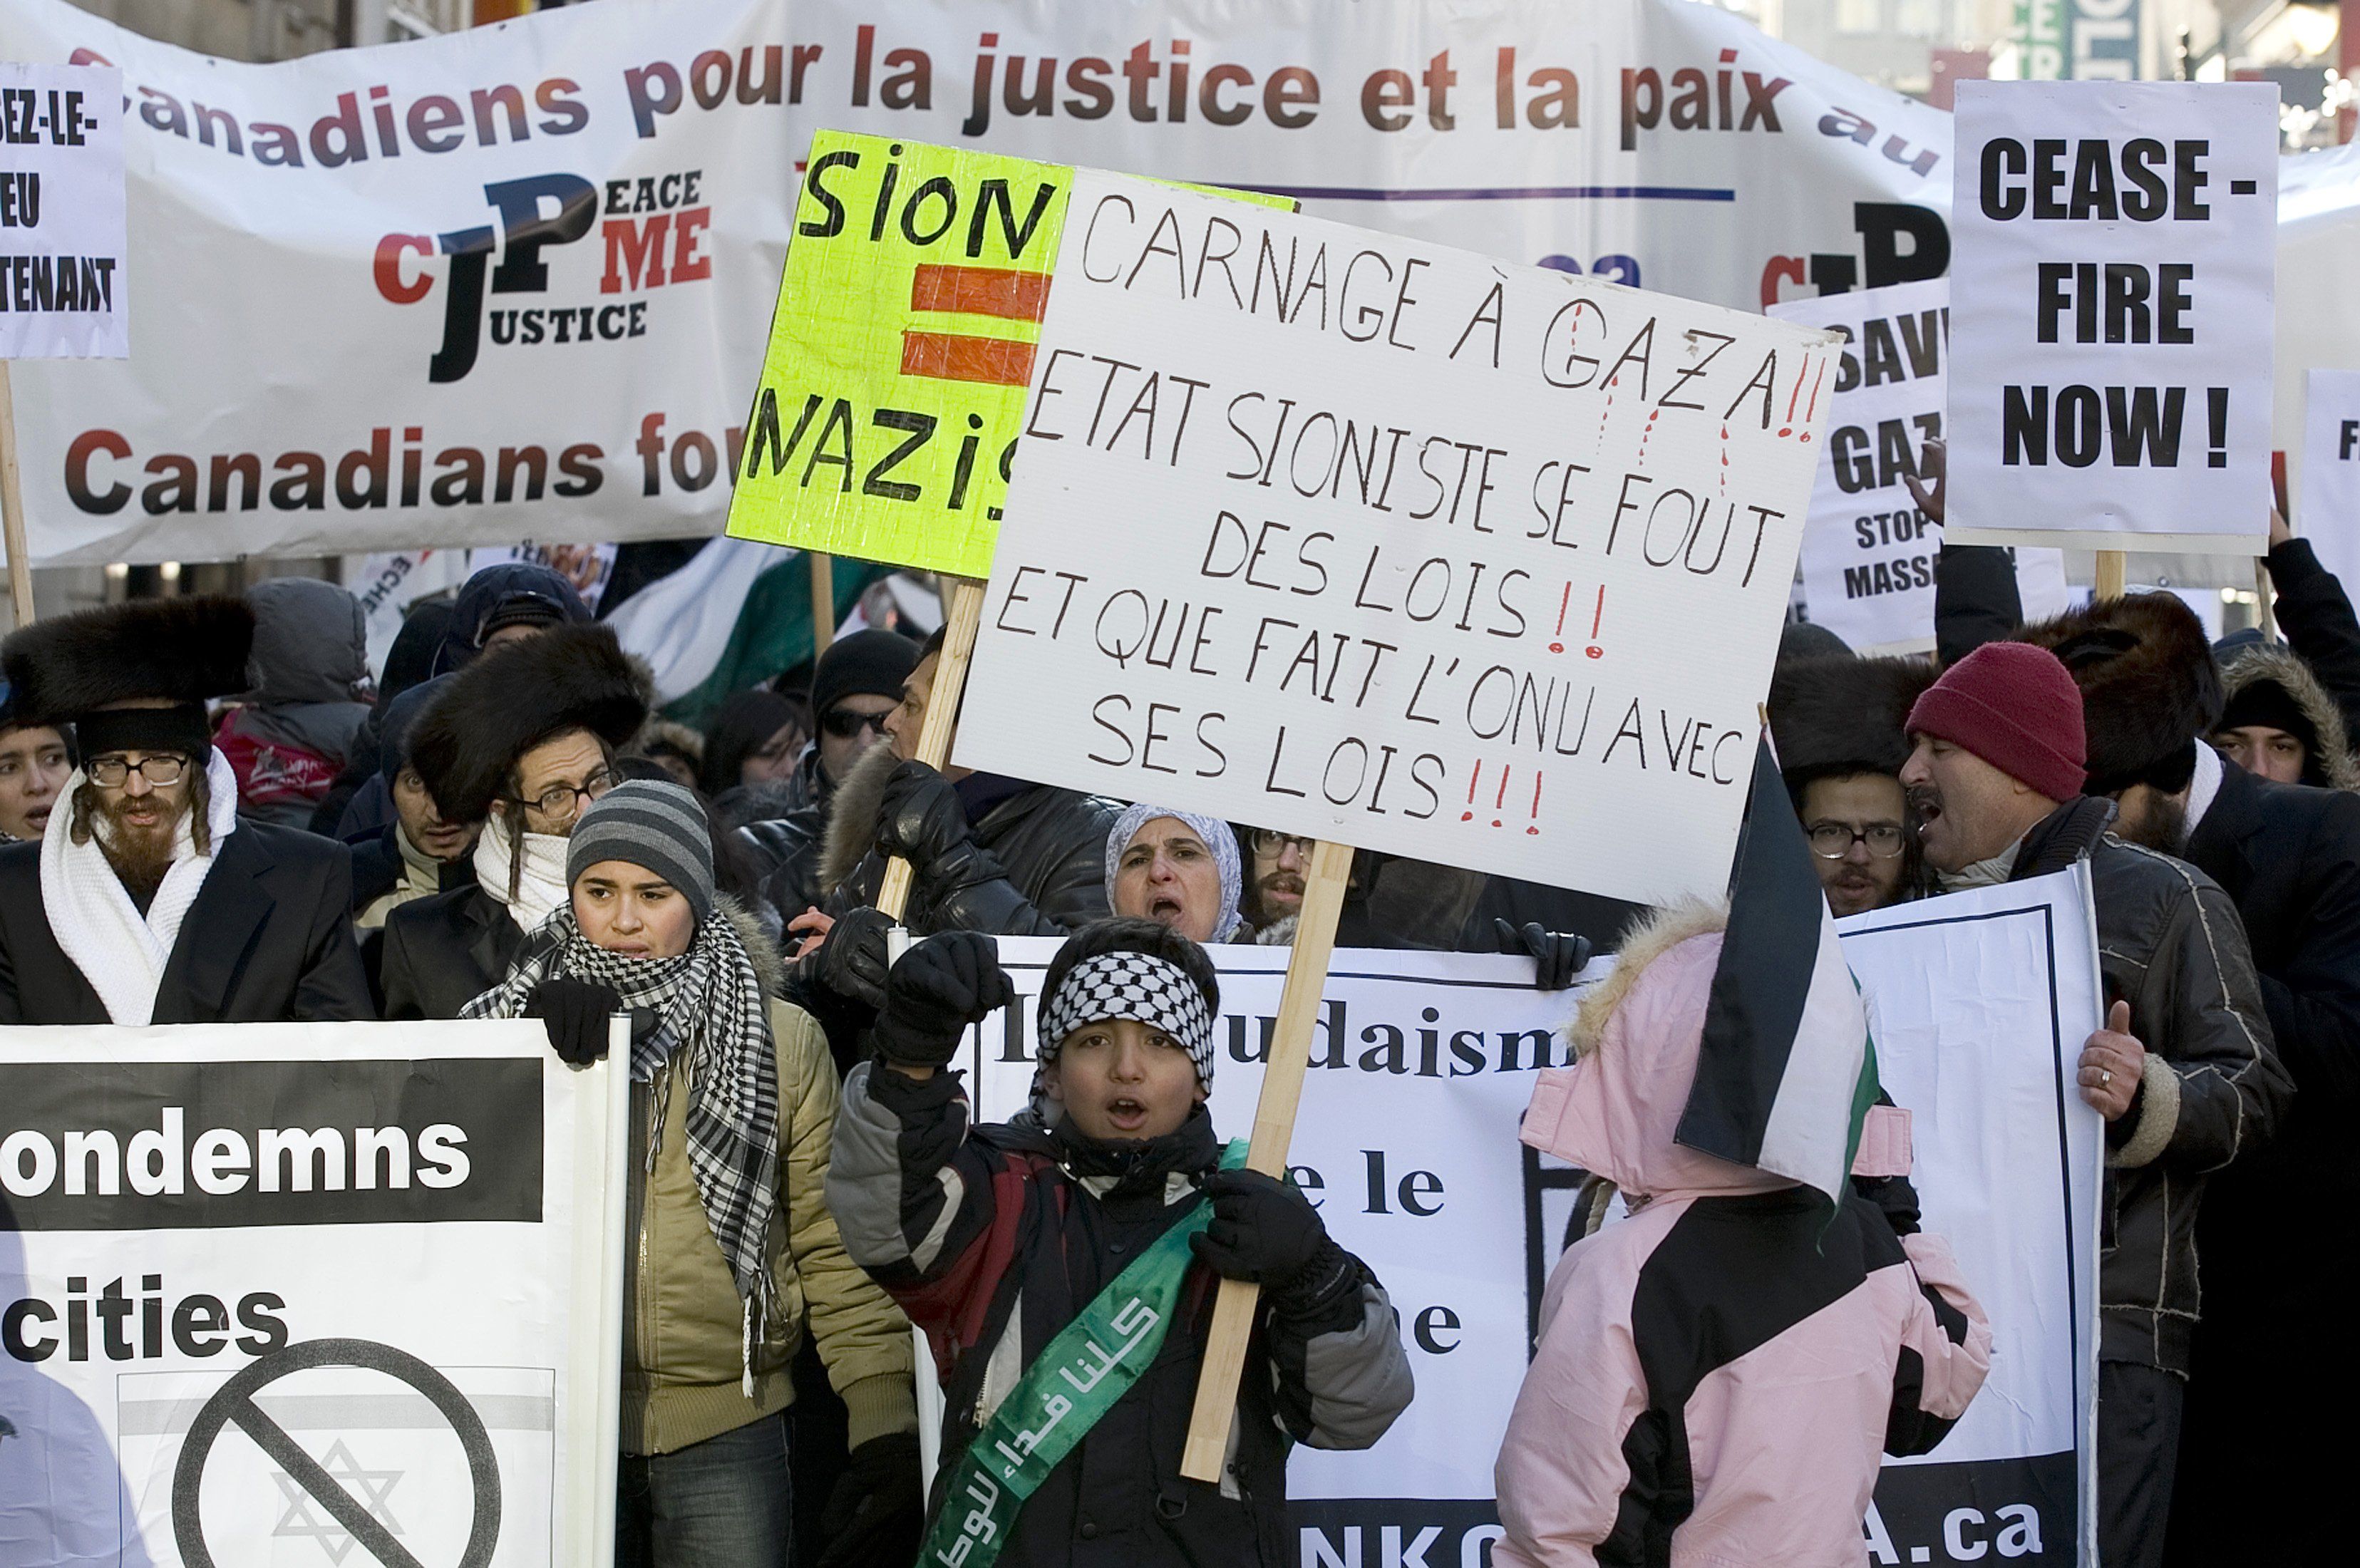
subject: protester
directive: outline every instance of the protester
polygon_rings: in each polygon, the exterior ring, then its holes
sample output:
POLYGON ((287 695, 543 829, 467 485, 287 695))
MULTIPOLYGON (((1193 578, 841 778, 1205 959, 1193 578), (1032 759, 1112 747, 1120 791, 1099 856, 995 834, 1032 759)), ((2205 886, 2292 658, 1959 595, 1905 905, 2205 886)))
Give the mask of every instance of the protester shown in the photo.
POLYGON ((486 567, 471 574, 453 598, 447 627, 430 673, 449 674, 466 666, 491 646, 530 637, 560 626, 587 622, 593 618, 568 578, 550 567, 528 561, 508 561, 486 567))
POLYGON ((660 718, 651 718, 630 746, 630 755, 654 763, 668 779, 690 789, 698 789, 703 772, 705 743, 704 735, 683 724, 660 718))
POLYGON ((1999 641, 1978 648, 1944 673, 1914 705, 1907 724, 1916 747, 1901 776, 1920 818, 1923 852, 1947 890, 2038 877, 2088 861, 2109 1016, 2080 1054, 2079 1092, 2106 1120, 2107 1176, 2102 1223, 2110 1243, 2100 1261, 2099 1538, 2103 1560, 2117 1568, 2144 1568, 2160 1562, 2199 1299, 2195 1223, 2207 1176, 2267 1138, 2289 1098, 2242 928, 2229 898, 2205 875, 2159 852, 2106 833, 2114 804, 2086 794, 2082 697, 2056 653, 2023 643, 1999 641))
POLYGON ((82 759, 38 842, 0 848, 0 1024, 122 1024, 344 1020, 375 1016, 350 926, 350 862, 344 847, 300 831, 238 820, 236 779, 210 738, 206 700, 245 689, 256 615, 236 598, 199 597, 134 602, 33 624, 0 641, 0 659, 21 723, 74 728, 82 759))
POLYGON ((989 939, 962 931, 924 940, 894 964, 873 1037, 878 1059, 856 1069, 846 1086, 827 1191, 848 1249, 928 1330, 946 1367, 943 1473, 929 1553, 977 1530, 968 1479, 991 1454, 989 1477, 1005 1500, 983 1509, 1003 1568, 1090 1561, 1138 1565, 1245 1564, 1294 1568, 1300 1552, 1285 1505, 1288 1443, 1349 1450, 1372 1445, 1410 1401, 1413 1382, 1393 1308, 1368 1268, 1329 1237, 1316 1209, 1289 1184, 1225 1163, 1204 1104, 1214 1072, 1218 982, 1204 949, 1161 923, 1110 919, 1069 938, 1046 970, 1037 1019, 1040 1064, 1032 1106, 1009 1123, 973 1127, 959 1079, 945 1071, 967 1029, 1013 998, 989 939), (1196 1394, 1216 1274, 1262 1286, 1221 1484, 1189 1481, 1176 1472, 1196 1394), (1095 1323, 1153 1295, 1160 1344, 1115 1360, 1070 1407, 1052 1451, 1019 1481, 1003 1475, 1000 1449, 1073 1379, 1042 1350, 1068 1323, 1095 1323), (1177 1346, 1161 1334, 1176 1318, 1177 1346))
POLYGON ((558 904, 516 953, 505 979, 464 1008, 464 1018, 541 1018, 558 1056, 578 1065, 606 1055, 612 1016, 631 1012, 633 1231, 624 1250, 635 1262, 624 1343, 621 1494, 616 1561, 631 1568, 701 1568, 706 1564, 780 1565, 787 1563, 791 1521, 786 1410, 795 1398, 788 1366, 808 1334, 849 1410, 853 1463, 833 1500, 830 1563, 909 1562, 922 1507, 908 1320, 847 1257, 824 1196, 838 1098, 836 1075, 813 1019, 775 996, 777 951, 716 887, 709 824, 694 793, 675 784, 636 781, 617 786, 585 811, 565 845, 566 901, 558 904))
POLYGON ((758 689, 735 692, 724 702, 705 733, 700 782, 709 796, 739 785, 777 781, 793 774, 811 737, 808 710, 797 700, 771 691, 758 689))
POLYGON ((308 825, 313 833, 339 838, 387 825, 377 808, 385 805, 377 772, 381 746, 378 730, 392 703, 411 689, 432 678, 433 663, 451 618, 452 605, 446 598, 420 599, 410 605, 388 651, 377 681, 372 712, 355 737, 344 768, 314 809, 308 825), (355 821, 349 828, 344 826, 345 815, 365 785, 375 787, 370 811, 375 820, 355 821))
POLYGON ((2292 534, 2282 516, 2274 510, 2270 519, 2268 553, 2264 557, 2274 594, 2274 612, 2281 635, 2330 693, 2341 712, 2346 734, 2360 732, 2360 618, 2341 582, 2320 562, 2310 542, 2292 534))
POLYGON ((1944 1241, 1850 1195, 1839 1205, 1789 1180, 1683 1148, 1677 1135, 1697 1065, 1726 911, 1694 905, 1655 918, 1626 942, 1610 976, 1584 997, 1576 1023, 1577 1064, 1545 1076, 1524 1123, 1523 1141, 1615 1183, 1632 1213, 1575 1243, 1557 1263, 1541 1306, 1538 1343, 1495 1465, 1499 1515, 1507 1535, 1491 1547, 1496 1568, 1587 1568, 1594 1563, 1831 1564, 1864 1562, 1861 1523, 1879 1475, 1879 1454, 1931 1452, 1971 1402, 1989 1369, 1993 1333, 1944 1241))
POLYGON ((1919 660, 1859 658, 1846 654, 1782 659, 1773 672, 1767 713, 1781 773, 1811 846, 1816 867, 1831 909, 1839 918, 1882 908, 1925 893, 1925 876, 1899 775, 1911 749, 1904 729, 1911 705, 1935 678, 1933 669, 1919 660))
POLYGON ((411 689, 388 708, 379 724, 379 773, 396 810, 397 819, 379 832, 352 842, 356 928, 360 931, 365 962, 377 953, 377 933, 394 908, 474 881, 471 855, 481 826, 447 820, 409 754, 418 720, 452 678, 442 676, 411 689))
POLYGON ((615 756, 645 722, 650 701, 645 675, 626 658, 610 628, 569 625, 486 653, 449 680, 418 719, 409 758, 446 822, 481 828, 472 855, 475 882, 403 905, 386 917, 382 979, 388 1018, 448 1018, 505 975, 522 939, 566 898, 565 844, 584 806, 613 786, 615 756))
POLYGON ((74 767, 66 737, 58 726, 24 722, 19 716, 19 705, 13 685, 0 679, 0 844, 40 839, 51 811, 74 767))
POLYGON ((1200 943, 1232 941, 1239 930, 1242 872, 1235 832, 1219 820, 1142 803, 1127 807, 1116 819, 1107 839, 1105 877, 1113 915, 1155 920, 1200 943))
POLYGON ((213 738, 238 781, 241 814, 249 819, 303 829, 348 762, 360 755, 361 735, 371 710, 359 696, 367 681, 366 617, 356 599, 340 586, 312 579, 282 576, 256 584, 245 596, 257 619, 250 670, 252 688, 221 724, 213 738))
POLYGON ((2210 735, 2212 744, 2247 773, 2279 783, 2347 790, 2360 789, 2360 761, 2355 761, 2341 709, 2302 658, 2287 648, 2257 641, 2223 651, 2223 709, 2210 735))

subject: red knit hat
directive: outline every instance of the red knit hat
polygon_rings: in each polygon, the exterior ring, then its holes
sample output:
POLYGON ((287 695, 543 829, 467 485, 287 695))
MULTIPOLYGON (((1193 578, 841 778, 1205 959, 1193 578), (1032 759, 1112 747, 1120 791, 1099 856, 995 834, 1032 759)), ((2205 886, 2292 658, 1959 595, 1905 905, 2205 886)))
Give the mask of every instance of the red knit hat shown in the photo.
POLYGON ((2048 649, 2019 642, 1994 642, 1979 647, 1948 670, 1913 705, 1907 724, 1909 732, 1955 743, 2053 800, 2065 801, 2081 794, 2085 778, 2085 735, 2081 692, 2064 665, 2048 649))

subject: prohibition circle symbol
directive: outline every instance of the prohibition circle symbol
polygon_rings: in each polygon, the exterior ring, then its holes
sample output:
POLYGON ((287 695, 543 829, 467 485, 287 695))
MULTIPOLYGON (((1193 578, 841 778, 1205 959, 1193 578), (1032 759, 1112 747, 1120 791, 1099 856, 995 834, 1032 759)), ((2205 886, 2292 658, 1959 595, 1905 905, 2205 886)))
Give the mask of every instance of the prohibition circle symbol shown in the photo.
POLYGON ((391 1346, 364 1340, 330 1338, 298 1343, 257 1361, 232 1377, 201 1409, 190 1426, 173 1474, 171 1509, 175 1542, 186 1568, 218 1568, 204 1539, 199 1507, 201 1483, 214 1443, 226 1424, 234 1423, 385 1568, 424 1568, 370 1512, 252 1401, 254 1395, 269 1384, 295 1372, 328 1367, 358 1367, 391 1376, 422 1395, 448 1421, 465 1454, 474 1496, 471 1531, 455 1568, 487 1568, 498 1536, 502 1500, 496 1456, 482 1420, 454 1385, 426 1362, 391 1346))

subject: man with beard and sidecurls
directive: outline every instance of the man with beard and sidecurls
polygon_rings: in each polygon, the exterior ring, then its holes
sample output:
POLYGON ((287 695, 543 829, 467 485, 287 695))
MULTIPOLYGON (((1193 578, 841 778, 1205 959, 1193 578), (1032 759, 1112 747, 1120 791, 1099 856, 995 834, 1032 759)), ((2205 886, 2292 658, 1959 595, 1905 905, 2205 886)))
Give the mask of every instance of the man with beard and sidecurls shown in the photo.
POLYGON ((1943 674, 1913 705, 1907 725, 1915 748, 1900 777, 1920 815, 1922 852, 1948 890, 2046 876, 2087 860, 2108 1017, 2085 1043, 2076 1070, 2080 1094, 2105 1118, 2106 1174, 2101 1216, 2097 1533, 2109 1568, 2153 1568, 2160 1563, 2200 1302, 2196 1221, 2208 1177, 2265 1141, 2283 1116, 2292 1090, 2278 1057, 2245 934, 2228 894, 2195 867, 2107 833, 2113 803, 2086 794, 2083 698, 2057 654, 2022 642, 1994 642, 1974 649, 1943 674))
POLYGON ((2201 622, 2169 593, 2143 593, 2105 602, 2017 634, 2059 654, 2080 687, 2089 742, 2090 791, 2116 795, 2129 836, 2195 865, 2234 902, 2252 948, 2277 1053, 2298 1092, 2272 1138, 2211 1179, 2194 1232, 2204 1268, 2203 1317, 2194 1324, 2168 1554, 2173 1563, 2326 1562, 2343 1537, 2333 1454, 2254 1442, 2255 1433, 2280 1430, 2320 1398, 2360 1391, 2360 1375, 2298 1349, 2339 1323, 2343 1294, 2290 1259, 2304 1256, 2346 1257, 2360 1246, 2360 1173, 2346 1146, 2349 1120, 2360 1108, 2360 800, 2348 793, 2272 782, 2249 774, 2204 744, 2223 715, 2223 690, 2201 622))
POLYGON ((34 624, 0 642, 0 659, 25 721, 75 728, 82 758, 38 843, 0 848, 0 1024, 122 1024, 347 1020, 375 1017, 350 924, 350 860, 344 847, 300 831, 238 820, 236 779, 211 741, 205 701, 246 687, 254 613, 235 598, 141 601, 34 624))
POLYGON ((409 760, 446 822, 481 828, 472 855, 475 881, 403 904, 386 918, 381 977, 388 1018, 448 1018, 503 977, 522 940, 567 898, 566 843, 584 809, 616 784, 615 756, 638 733, 649 712, 650 682, 623 652, 610 627, 569 624, 486 651, 445 682, 430 702, 410 737, 409 760))
POLYGON ((38 840, 73 766, 66 735, 55 726, 22 722, 13 687, 0 679, 0 844, 38 840))
POLYGON ((1925 893, 1925 877, 1899 774, 1911 751, 1905 731, 1909 707, 1934 680, 1933 669, 1920 660, 1859 658, 1847 653, 1782 659, 1774 670, 1767 710, 1781 773, 1809 841, 1816 867, 1831 909, 1839 918, 1885 907, 1925 893))

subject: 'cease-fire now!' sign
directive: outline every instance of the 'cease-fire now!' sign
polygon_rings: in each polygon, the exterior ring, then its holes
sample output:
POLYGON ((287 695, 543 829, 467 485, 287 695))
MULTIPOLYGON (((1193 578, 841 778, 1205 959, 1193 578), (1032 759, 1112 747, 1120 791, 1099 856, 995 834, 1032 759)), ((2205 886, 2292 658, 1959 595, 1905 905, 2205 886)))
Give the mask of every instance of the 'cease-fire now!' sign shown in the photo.
POLYGON ((2274 84, 2092 82, 1962 82, 1957 98, 1956 145, 1961 184, 1953 218, 1949 538, 1955 541, 2258 554, 2267 547, 2278 123, 2274 84))

